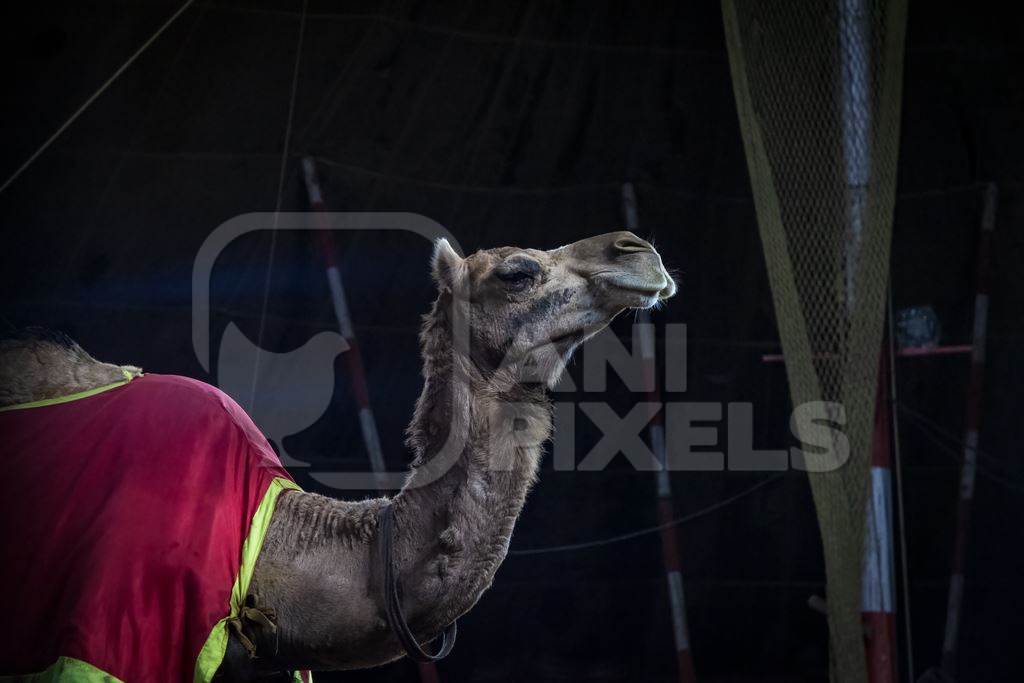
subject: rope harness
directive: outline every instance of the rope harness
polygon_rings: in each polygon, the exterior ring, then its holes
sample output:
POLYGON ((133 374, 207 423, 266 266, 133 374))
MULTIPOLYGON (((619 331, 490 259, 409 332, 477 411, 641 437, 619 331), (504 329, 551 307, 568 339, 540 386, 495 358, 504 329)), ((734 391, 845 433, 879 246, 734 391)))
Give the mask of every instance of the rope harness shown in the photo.
POLYGON ((384 577, 383 583, 385 615, 389 627, 395 634, 409 657, 418 662, 432 662, 440 660, 447 656, 453 648, 457 637, 457 621, 454 621, 443 630, 441 646, 435 654, 428 654, 416 639, 409 626, 401 609, 400 586, 393 558, 394 532, 394 511, 391 504, 387 504, 380 510, 378 524, 378 549, 384 577))
MULTIPOLYGON (((383 603, 387 623, 409 657, 418 662, 434 662, 442 659, 452 652, 457 636, 457 621, 454 621, 443 630, 441 646, 434 655, 426 652, 411 630, 401 608, 401 590, 394 561, 394 509, 389 503, 380 510, 378 522, 378 540, 377 547, 380 564, 383 570, 383 603)), ((273 635, 274 645, 272 656, 277 656, 279 647, 279 637, 274 608, 256 607, 253 595, 249 595, 239 614, 226 622, 229 628, 247 652, 250 659, 258 659, 255 630, 264 629, 273 635)))

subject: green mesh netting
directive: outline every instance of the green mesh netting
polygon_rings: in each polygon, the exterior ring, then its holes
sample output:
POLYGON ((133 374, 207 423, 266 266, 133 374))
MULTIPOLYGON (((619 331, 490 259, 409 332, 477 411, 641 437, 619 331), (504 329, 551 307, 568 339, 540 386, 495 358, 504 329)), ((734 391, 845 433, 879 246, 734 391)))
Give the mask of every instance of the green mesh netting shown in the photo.
POLYGON ((827 457, 811 455, 806 460, 823 542, 826 570, 832 680, 844 683, 867 680, 860 613, 862 556, 878 361, 884 315, 897 160, 906 0, 791 0, 785 1, 723 0, 723 14, 734 90, 793 403, 834 402, 844 408, 850 459, 839 467, 827 457))

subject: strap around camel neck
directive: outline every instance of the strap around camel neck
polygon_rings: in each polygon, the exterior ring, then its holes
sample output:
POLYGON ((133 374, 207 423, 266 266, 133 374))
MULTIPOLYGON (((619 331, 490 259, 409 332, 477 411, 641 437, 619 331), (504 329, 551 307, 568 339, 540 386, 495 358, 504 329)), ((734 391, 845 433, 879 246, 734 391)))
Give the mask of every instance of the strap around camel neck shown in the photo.
POLYGON ((392 504, 387 504, 380 511, 378 523, 378 546, 383 567, 384 579, 383 583, 385 614, 388 625, 398 638, 409 657, 418 662, 431 662, 440 660, 447 656, 453 648, 457 637, 457 622, 453 621, 443 632, 441 646, 436 654, 428 654, 415 638, 402 612, 399 594, 399 583, 393 557, 394 533, 394 512, 392 504))

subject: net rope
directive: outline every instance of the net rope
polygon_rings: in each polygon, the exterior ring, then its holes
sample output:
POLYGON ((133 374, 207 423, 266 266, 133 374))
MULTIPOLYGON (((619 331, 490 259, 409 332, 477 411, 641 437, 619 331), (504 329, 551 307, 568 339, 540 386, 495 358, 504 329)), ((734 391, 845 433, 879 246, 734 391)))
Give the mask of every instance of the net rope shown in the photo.
POLYGON ((844 683, 867 680, 860 610, 865 513, 878 366, 883 329, 897 164, 906 0, 798 0, 766 3, 749 0, 723 0, 723 15, 735 98, 793 405, 825 401, 830 418, 839 423, 849 444, 848 459, 838 438, 830 452, 811 454, 795 465, 808 470, 825 555, 832 680, 844 683))

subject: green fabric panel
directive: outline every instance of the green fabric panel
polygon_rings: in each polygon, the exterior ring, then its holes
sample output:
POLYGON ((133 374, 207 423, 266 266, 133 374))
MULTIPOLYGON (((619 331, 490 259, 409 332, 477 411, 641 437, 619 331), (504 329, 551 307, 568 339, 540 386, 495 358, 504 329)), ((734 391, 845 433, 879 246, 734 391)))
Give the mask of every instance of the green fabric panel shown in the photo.
POLYGON ((255 565, 280 494, 287 489, 302 490, 295 482, 282 478, 276 478, 270 485, 253 518, 248 535, 242 549, 242 559, 239 574, 232 587, 230 613, 215 624, 197 659, 194 678, 195 683, 209 683, 219 668, 225 655, 228 641, 228 620, 238 615, 249 587, 255 565))

